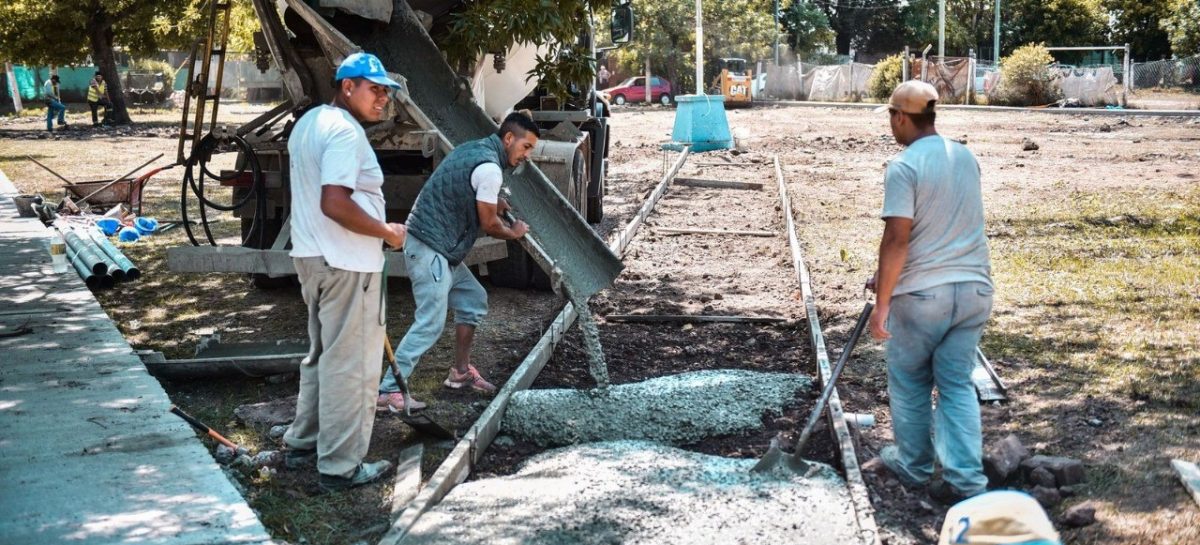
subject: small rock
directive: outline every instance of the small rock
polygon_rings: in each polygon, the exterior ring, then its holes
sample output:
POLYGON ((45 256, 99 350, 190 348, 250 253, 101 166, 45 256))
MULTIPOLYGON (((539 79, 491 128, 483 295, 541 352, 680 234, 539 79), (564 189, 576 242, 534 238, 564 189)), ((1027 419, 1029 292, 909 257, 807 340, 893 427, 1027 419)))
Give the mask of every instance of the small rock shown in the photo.
POLYGON ((1023 151, 1034 151, 1039 149, 1038 144, 1032 140, 1028 138, 1024 138, 1022 142, 1022 147, 1023 151))
POLYGON ((1028 476, 1036 467, 1044 467, 1053 474, 1058 486, 1069 486, 1078 484, 1084 481, 1085 474, 1083 465, 1081 461, 1064 457, 1038 455, 1028 458, 1020 464, 1028 482, 1028 476))
POLYGON ((289 427, 288 425, 275 425, 270 428, 269 433, 269 437, 273 439, 278 439, 282 438, 287 431, 289 427))
POLYGON ((1105 133, 1110 132, 1112 131, 1112 127, 1110 125, 1106 124, 1102 124, 1099 128, 1099 132, 1103 132, 1105 133))
POLYGON ((251 471, 255 469, 254 461, 249 455, 243 454, 235 458, 230 465, 231 468, 235 468, 247 472, 251 471))
POLYGON ((1048 509, 1052 508, 1059 504, 1062 499, 1060 494, 1056 489, 1039 486, 1035 486, 1029 493, 1044 507, 1048 509))
POLYGON ((229 464, 236 457, 236 452, 227 446, 223 445, 219 445, 214 454, 214 459, 221 464, 229 464))
POLYGON ((931 513, 935 512, 935 508, 931 504, 924 500, 919 500, 918 504, 921 508, 927 512, 931 513))
POLYGON ((499 447, 505 448, 513 446, 515 443, 514 439, 510 436, 506 435, 499 435, 493 440, 493 444, 499 447))
POLYGON ((1016 470, 1020 467, 1020 463, 1030 455, 1029 451, 1021 442, 1017 436, 1011 434, 990 446, 983 458, 984 470, 992 487, 999 486, 1007 482, 1016 470))
POLYGON ((259 451, 252 459, 253 465, 258 468, 269 467, 275 467, 281 465, 283 457, 280 451, 274 450, 259 451))
POLYGON ((1075 496, 1079 493, 1080 485, 1075 485, 1071 486, 1063 486, 1058 488, 1061 496, 1065 498, 1075 496))
POLYGON ((1095 418, 1091 418, 1086 421, 1089 426, 1096 427, 1100 427, 1103 423, 1103 421, 1099 419, 1095 418))
POLYGON ((265 381, 270 384, 282 384, 286 383, 290 381, 295 377, 295 373, 285 373, 281 374, 268 375, 266 378, 265 376, 265 381))
POLYGON ((1028 477, 1028 483, 1031 485, 1049 488, 1056 488, 1056 481, 1054 476, 1049 470, 1044 467, 1037 467, 1031 471, 1028 477))
POLYGON ((1096 522, 1095 511, 1095 507, 1089 502, 1085 502, 1068 508, 1064 514, 1062 521, 1065 526, 1077 528, 1087 526, 1096 522))

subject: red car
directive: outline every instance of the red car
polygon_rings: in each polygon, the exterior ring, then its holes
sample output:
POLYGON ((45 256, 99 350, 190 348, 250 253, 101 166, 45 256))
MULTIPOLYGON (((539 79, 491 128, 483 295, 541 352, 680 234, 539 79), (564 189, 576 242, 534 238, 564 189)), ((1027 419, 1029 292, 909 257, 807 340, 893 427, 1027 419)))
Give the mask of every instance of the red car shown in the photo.
MULTIPOLYGON (((618 85, 600 91, 601 96, 612 104, 623 105, 629 102, 645 102, 645 76, 630 77, 618 85)), ((672 85, 668 80, 655 76, 651 76, 651 100, 666 105, 671 104, 673 94, 672 85)))

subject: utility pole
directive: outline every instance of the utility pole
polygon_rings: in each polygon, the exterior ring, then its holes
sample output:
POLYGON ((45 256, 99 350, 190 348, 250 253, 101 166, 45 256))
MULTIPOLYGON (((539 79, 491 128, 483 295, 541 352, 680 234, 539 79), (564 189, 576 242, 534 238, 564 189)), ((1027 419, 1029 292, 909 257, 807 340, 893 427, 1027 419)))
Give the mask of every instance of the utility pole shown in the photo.
POLYGON ((703 68, 703 46, 702 5, 701 0, 695 0, 696 22, 695 52, 696 88, 696 95, 704 95, 703 68))
POLYGON ((774 64, 778 67, 780 63, 779 56, 779 36, 780 32, 779 23, 779 0, 774 0, 773 7, 774 5, 774 19, 775 23, 774 30, 775 34, 774 53, 774 64))
POLYGON ((939 59, 944 59, 945 55, 945 0, 939 0, 938 7, 939 26, 938 29, 938 55, 939 59))
POLYGON ((995 0, 994 38, 993 40, 994 50, 994 60, 997 66, 999 65, 1000 57, 1000 0, 995 0))

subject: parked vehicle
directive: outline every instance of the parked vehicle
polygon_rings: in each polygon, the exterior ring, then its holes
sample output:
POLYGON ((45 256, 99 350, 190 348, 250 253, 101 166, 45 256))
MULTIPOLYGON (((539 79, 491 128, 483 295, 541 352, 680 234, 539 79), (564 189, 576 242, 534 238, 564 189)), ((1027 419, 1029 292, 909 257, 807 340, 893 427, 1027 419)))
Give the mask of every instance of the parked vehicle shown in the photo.
MULTIPOLYGON (((630 77, 616 86, 605 89, 600 92, 601 97, 612 104, 623 105, 629 102, 645 102, 645 76, 630 77)), ((671 104, 674 94, 671 82, 661 77, 651 76, 651 100, 666 105, 671 104)))

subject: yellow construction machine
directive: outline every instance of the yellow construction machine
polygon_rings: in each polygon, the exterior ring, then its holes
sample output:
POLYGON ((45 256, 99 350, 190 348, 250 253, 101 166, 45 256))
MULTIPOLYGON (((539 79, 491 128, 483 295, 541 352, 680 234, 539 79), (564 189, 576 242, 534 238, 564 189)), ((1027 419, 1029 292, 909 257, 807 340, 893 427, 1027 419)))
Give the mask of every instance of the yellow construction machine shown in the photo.
POLYGON ((753 71, 748 69, 745 59, 737 58, 722 58, 717 60, 720 73, 712 86, 719 89, 726 106, 750 106, 752 102, 753 71))

